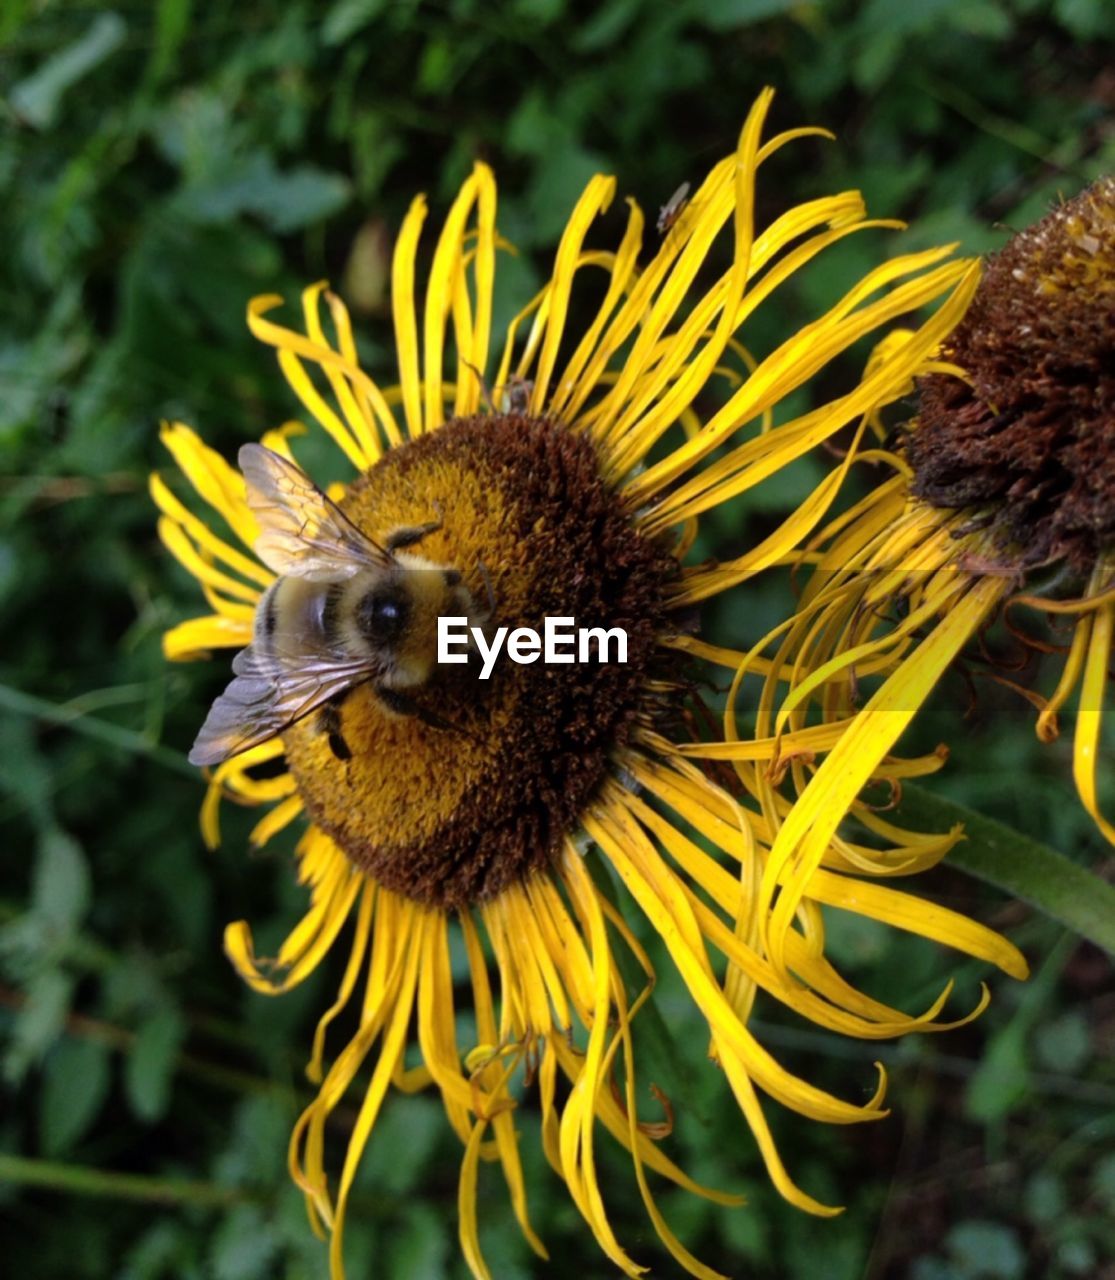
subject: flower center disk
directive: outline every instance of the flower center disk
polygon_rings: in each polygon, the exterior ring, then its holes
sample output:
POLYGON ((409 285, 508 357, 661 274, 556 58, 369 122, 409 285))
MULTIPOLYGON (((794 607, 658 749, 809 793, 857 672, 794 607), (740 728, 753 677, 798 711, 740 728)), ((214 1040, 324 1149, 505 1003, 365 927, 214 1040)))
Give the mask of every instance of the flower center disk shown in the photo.
POLYGON ((991 261, 966 317, 946 344, 945 355, 963 369, 970 382, 939 373, 921 380, 919 423, 907 440, 907 454, 915 473, 914 493, 936 507, 986 507, 1000 542, 1024 565, 1064 558, 1085 574, 1115 542, 1115 179, 1105 178, 1015 237, 991 261))
POLYGON ((339 760, 310 716, 283 735, 287 758, 310 816, 338 843, 352 862, 388 888, 429 905, 450 909, 488 898, 551 860, 607 771, 613 751, 626 741, 636 715, 651 708, 646 683, 662 660, 656 641, 667 615, 662 594, 677 562, 634 528, 618 497, 601 480, 593 445, 553 421, 510 414, 457 419, 390 452, 351 486, 339 505, 364 532, 382 542, 397 528, 442 521, 415 549, 423 558, 460 571, 480 610, 486 608, 489 578, 495 607, 486 629, 528 627, 543 634, 546 617, 574 618, 577 627, 623 628, 627 634, 627 661, 517 664, 501 653, 488 680, 479 680, 480 662, 437 666, 429 682, 406 693, 449 727, 389 713, 368 684, 352 688, 340 706, 340 727, 352 759, 339 760))

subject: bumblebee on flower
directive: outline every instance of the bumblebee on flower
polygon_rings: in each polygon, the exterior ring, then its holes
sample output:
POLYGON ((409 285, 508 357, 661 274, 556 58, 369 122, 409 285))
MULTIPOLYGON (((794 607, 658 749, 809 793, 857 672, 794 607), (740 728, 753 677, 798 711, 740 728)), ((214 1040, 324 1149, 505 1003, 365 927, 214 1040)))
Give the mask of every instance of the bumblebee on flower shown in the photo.
MULTIPOLYGON (((345 675, 303 715, 275 693, 303 671, 304 656, 273 646, 263 671, 244 659, 235 723, 254 715, 259 737, 229 740, 223 717, 202 827, 215 843, 221 794, 269 805, 253 834, 259 844, 295 821, 306 821, 297 856, 311 905, 272 962, 256 959, 247 923, 230 925, 225 948, 254 989, 274 996, 304 980, 346 933, 348 956, 336 999, 320 1020, 308 1071, 320 1091, 295 1125, 289 1161, 318 1226, 329 1230, 332 1275, 343 1275, 344 1226, 354 1174, 389 1089, 437 1087, 464 1150, 459 1183, 460 1242, 474 1275, 485 1276, 476 1201, 480 1163, 499 1165, 523 1234, 541 1257, 519 1156, 522 1067, 533 1082, 543 1150, 606 1255, 626 1275, 641 1272, 609 1225, 594 1152, 600 1126, 628 1150, 645 1207, 664 1246, 692 1275, 711 1276, 661 1217, 647 1173, 729 1205, 738 1197, 693 1183, 641 1118, 631 1025, 653 982, 653 963, 582 854, 590 841, 655 931, 708 1022, 711 1047, 780 1192, 809 1213, 836 1213, 797 1186, 776 1153, 758 1093, 828 1124, 880 1118, 883 1083, 865 1103, 844 1102, 788 1072, 758 1042, 746 1023, 759 990, 824 1026, 867 1039, 938 1028, 947 991, 925 1012, 904 1014, 855 991, 825 960, 818 905, 825 902, 937 938, 1022 977, 1026 963, 1009 943, 976 923, 876 881, 942 857, 955 835, 920 837, 888 828, 906 860, 832 836, 820 865, 795 884, 804 909, 781 943, 785 966, 768 960, 752 903, 786 808, 763 809, 686 759, 681 707, 692 663, 734 668, 744 655, 715 647, 681 623, 695 602, 734 588, 785 557, 821 524, 847 468, 823 480, 804 510, 743 556, 717 565, 688 565, 697 520, 850 425, 861 433, 875 406, 895 397, 960 318, 976 284, 976 268, 941 249, 890 259, 751 369, 705 421, 693 401, 736 350, 750 314, 829 244, 871 228, 858 193, 846 192, 792 208, 757 231, 753 188, 765 159, 813 129, 761 139, 770 93, 752 108, 735 149, 691 193, 648 262, 639 265, 645 218, 633 201, 616 251, 586 248, 586 235, 614 195, 614 179, 594 177, 572 211, 548 282, 513 321, 498 359, 492 360, 492 292, 497 252, 495 179, 481 164, 463 185, 438 237, 420 310, 415 270, 427 204, 416 198, 396 240, 391 282, 399 383, 384 389, 360 366, 347 309, 321 284, 303 293, 304 333, 274 322, 275 296, 253 300, 248 319, 306 408, 352 464, 352 481, 326 496, 304 477, 289 432, 267 432, 240 474, 182 424, 163 431, 174 459, 229 532, 216 533, 155 476, 164 542, 201 583, 212 612, 172 629, 165 646, 175 660, 257 644, 274 594, 303 579, 308 547, 329 519, 378 573, 429 572, 486 634, 488 609, 509 634, 557 617, 626 636, 626 662, 501 663, 487 682, 451 665, 383 679, 392 620, 383 615, 377 657, 345 675), (774 426, 774 410, 852 343, 912 310, 941 301, 922 327, 885 351, 847 392, 774 426), (338 1178, 326 1167, 324 1129, 366 1062, 372 1067, 338 1178), (451 930, 468 955, 476 1042, 460 1041, 449 957, 451 930), (604 297, 581 332, 571 331, 572 299, 588 271, 604 272, 604 297), (706 289, 695 282, 720 234, 731 236, 731 267, 706 289), (296 529, 293 504, 274 493, 300 476, 310 484, 313 518, 296 529), (359 1030, 337 1051, 330 1027, 344 1008, 357 1008, 359 1030), (644 988, 629 991, 616 959, 627 949, 647 974, 644 988), (482 380, 517 393, 484 403, 482 380), (404 1066, 412 1036, 423 1065, 404 1066)), ((329 590, 300 595, 324 611, 329 590)), ((341 586, 359 573, 342 564, 341 586)))

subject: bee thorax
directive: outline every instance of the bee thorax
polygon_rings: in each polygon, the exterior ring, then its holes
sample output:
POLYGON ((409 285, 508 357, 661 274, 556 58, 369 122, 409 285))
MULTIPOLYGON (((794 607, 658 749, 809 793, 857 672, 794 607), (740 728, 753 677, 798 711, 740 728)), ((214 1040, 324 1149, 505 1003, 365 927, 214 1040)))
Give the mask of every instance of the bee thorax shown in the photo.
POLYGON ((356 611, 356 623, 363 637, 370 646, 377 648, 394 646, 403 637, 411 621, 412 609, 410 597, 401 583, 389 581, 366 592, 358 603, 356 611))

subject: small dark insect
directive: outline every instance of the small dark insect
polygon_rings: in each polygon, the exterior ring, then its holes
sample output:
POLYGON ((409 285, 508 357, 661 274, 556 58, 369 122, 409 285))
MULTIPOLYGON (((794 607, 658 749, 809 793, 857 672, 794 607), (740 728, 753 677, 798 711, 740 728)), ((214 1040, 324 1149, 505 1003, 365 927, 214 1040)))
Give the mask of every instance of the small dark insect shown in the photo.
POLYGON ((500 402, 500 409, 502 413, 519 414, 524 414, 528 411, 534 388, 534 382, 517 375, 511 375, 501 389, 500 402))
POLYGON ((682 183, 676 190, 667 202, 660 210, 656 226, 660 235, 665 235, 675 223, 687 204, 691 185, 688 181, 682 183))
POLYGON ((528 411, 535 383, 517 374, 511 374, 504 385, 497 388, 498 400, 494 397, 492 391, 480 370, 466 360, 461 362, 475 375, 479 383, 482 397, 488 413, 524 414, 528 411))

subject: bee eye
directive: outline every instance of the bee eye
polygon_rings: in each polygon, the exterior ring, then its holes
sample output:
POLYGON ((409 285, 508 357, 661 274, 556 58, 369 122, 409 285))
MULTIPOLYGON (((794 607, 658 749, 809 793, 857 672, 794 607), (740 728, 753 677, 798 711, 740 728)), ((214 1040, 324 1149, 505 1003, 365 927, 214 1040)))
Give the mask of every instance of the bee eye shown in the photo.
POLYGON ((358 615, 360 630, 370 643, 381 645, 394 641, 401 635, 406 624, 408 608, 406 598, 393 591, 377 590, 365 595, 359 606, 358 615))

